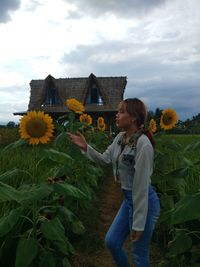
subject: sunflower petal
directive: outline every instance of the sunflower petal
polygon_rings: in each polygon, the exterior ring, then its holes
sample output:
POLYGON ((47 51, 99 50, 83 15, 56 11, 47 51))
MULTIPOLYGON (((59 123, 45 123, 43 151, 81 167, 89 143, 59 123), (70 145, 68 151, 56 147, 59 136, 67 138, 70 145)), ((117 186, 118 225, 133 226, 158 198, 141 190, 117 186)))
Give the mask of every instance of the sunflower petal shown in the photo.
POLYGON ((43 111, 30 111, 20 119, 19 131, 21 139, 29 139, 29 144, 34 145, 39 145, 37 144, 42 143, 44 144, 48 142, 53 135, 53 131, 54 127, 52 118, 47 114, 46 113, 45 115, 43 111))

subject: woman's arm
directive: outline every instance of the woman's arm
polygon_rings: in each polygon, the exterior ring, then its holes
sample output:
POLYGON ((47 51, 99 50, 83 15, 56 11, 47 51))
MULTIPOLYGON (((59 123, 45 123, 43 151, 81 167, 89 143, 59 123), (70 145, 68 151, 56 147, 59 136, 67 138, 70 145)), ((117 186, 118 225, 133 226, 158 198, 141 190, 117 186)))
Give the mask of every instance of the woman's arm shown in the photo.
MULTIPOLYGON (((133 221, 132 230, 138 232, 143 231, 145 226, 148 209, 148 194, 149 190, 150 178, 152 173, 153 163, 153 149, 152 145, 148 142, 146 143, 144 142, 143 144, 138 144, 138 151, 136 155, 135 172, 133 180, 133 191, 132 189, 133 195, 133 221)), ((139 143, 139 139, 138 142, 139 143)))
POLYGON ((100 153, 94 149, 94 148, 87 144, 87 143, 84 136, 80 133, 78 132, 77 134, 73 134, 69 133, 70 138, 72 142, 73 143, 79 147, 85 154, 89 159, 97 163, 104 164, 111 164, 112 162, 112 153, 113 147, 116 142, 116 137, 115 139, 111 145, 106 149, 104 153, 100 153))

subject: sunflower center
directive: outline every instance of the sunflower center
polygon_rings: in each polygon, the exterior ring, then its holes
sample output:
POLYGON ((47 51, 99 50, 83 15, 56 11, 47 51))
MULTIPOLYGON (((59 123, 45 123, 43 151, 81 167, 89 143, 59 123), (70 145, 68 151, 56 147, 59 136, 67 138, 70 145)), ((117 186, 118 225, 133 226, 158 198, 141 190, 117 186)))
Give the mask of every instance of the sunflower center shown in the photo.
POLYGON ((106 126, 103 124, 98 124, 98 128, 104 128, 106 126))
POLYGON ((173 117, 171 116, 163 116, 163 123, 166 125, 170 125, 173 121, 173 117))
POLYGON ((26 123, 26 130, 29 135, 34 138, 39 138, 45 135, 47 128, 47 127, 46 123, 42 120, 38 118, 32 118, 31 120, 26 123))

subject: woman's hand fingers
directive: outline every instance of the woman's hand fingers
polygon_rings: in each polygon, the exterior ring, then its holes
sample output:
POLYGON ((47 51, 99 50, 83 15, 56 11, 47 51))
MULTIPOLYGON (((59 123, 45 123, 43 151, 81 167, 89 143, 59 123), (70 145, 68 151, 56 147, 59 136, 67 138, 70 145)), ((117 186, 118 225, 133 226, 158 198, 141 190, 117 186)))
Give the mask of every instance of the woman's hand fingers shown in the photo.
POLYGON ((77 134, 68 133, 69 136, 73 144, 77 145, 79 148, 85 151, 87 150, 87 144, 84 136, 79 132, 75 133, 77 134))

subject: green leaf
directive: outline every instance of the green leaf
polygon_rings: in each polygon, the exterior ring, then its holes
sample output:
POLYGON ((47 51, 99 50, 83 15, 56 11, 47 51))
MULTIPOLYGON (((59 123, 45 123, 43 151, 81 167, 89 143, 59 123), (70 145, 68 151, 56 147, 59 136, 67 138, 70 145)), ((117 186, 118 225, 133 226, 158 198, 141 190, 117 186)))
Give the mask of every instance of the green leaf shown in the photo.
POLYGON ((199 153, 200 146, 200 142, 195 142, 193 147, 193 151, 196 151, 196 149, 199 153))
POLYGON ((52 220, 47 222, 42 223, 41 228, 41 230, 44 236, 49 240, 58 241, 62 241, 66 239, 65 234, 65 230, 63 226, 58 218, 56 218, 52 220))
POLYGON ((53 189, 50 185, 42 184, 36 184, 32 185, 27 185, 20 187, 18 191, 20 194, 20 203, 26 206, 30 204, 28 203, 32 203, 35 201, 39 201, 45 198, 50 195, 53 191, 53 189))
POLYGON ((73 221, 75 216, 73 212, 67 208, 63 206, 60 206, 59 209, 59 215, 60 213, 63 218, 64 219, 70 221, 68 222, 72 222, 73 221))
POLYGON ((174 151, 179 151, 182 147, 182 145, 180 143, 173 139, 168 139, 162 144, 168 149, 170 149, 174 151))
MULTIPOLYGON (((87 174, 89 178, 92 174, 96 176, 97 177, 102 177, 104 174, 102 168, 98 167, 100 166, 95 166, 93 165, 89 162, 87 170, 87 174)), ((85 171, 85 168, 84 169, 85 171)))
POLYGON ((181 179, 187 176, 188 174, 188 167, 180 167, 182 168, 178 168, 171 171, 165 174, 165 178, 170 179, 170 178, 172 179, 177 178, 175 179, 180 178, 181 178, 181 179))
POLYGON ((81 189, 85 195, 86 195, 88 200, 92 200, 92 197, 94 192, 92 188, 85 183, 84 182, 81 186, 81 189))
POLYGON ((184 152, 184 153, 191 152, 199 151, 200 147, 200 142, 196 142, 193 144, 189 144, 185 147, 184 152))
POLYGON ((191 152, 193 152, 194 147, 193 149, 193 147, 194 145, 190 143, 191 144, 189 144, 184 148, 183 153, 184 154, 191 152))
POLYGON ((24 174, 24 173, 31 177, 31 174, 29 172, 22 170, 17 169, 13 169, 13 170, 8 171, 0 175, 0 181, 5 182, 9 181, 10 180, 14 180, 16 176, 18 176, 20 174, 24 174))
POLYGON ((20 197, 20 193, 13 187, 4 183, 0 182, 0 202, 11 201, 13 200, 17 202, 20 202, 21 198, 20 197))
POLYGON ((74 111, 70 111, 68 114, 69 123, 73 123, 73 122, 75 119, 75 112, 74 111))
POLYGON ((60 121, 64 121, 68 119, 68 117, 66 113, 65 115, 59 116, 57 120, 60 121))
POLYGON ((15 267, 29 267, 37 255, 38 251, 38 244, 36 240, 32 238, 27 239, 21 238, 18 243, 16 253, 16 258, 15 267))
POLYGON ((85 198, 86 196, 81 190, 74 186, 67 183, 63 183, 61 184, 55 183, 54 185, 55 191, 66 196, 71 196, 75 198, 85 198))
POLYGON ((177 255, 181 254, 187 251, 191 248, 192 244, 192 239, 187 234, 182 231, 179 231, 176 235, 173 240, 169 242, 169 254, 174 256, 177 255))
POLYGON ((85 125, 84 124, 80 122, 74 122, 72 128, 72 132, 76 132, 81 128, 85 125))
POLYGON ((65 177, 63 176, 70 175, 72 172, 72 167, 71 165, 69 166, 70 165, 66 166, 67 165, 62 166, 58 165, 60 166, 56 166, 50 169, 48 173, 48 177, 49 176, 56 178, 65 177))
POLYGON ((47 150, 46 148, 45 152, 47 157, 53 161, 61 164, 71 164, 73 160, 69 155, 63 152, 60 152, 54 149, 49 149, 47 150))
POLYGON ((89 177, 89 181, 91 186, 96 187, 98 186, 98 182, 97 177, 96 175, 90 175, 89 177))
POLYGON ((58 247, 58 248, 63 254, 68 255, 69 253, 73 253, 73 249, 66 236, 65 235, 65 230, 63 226, 58 218, 56 218, 52 220, 47 222, 42 223, 41 227, 41 231, 46 239, 47 239, 54 242, 53 244, 58 247))
POLYGON ((19 188, 18 189, 18 190, 11 186, 4 183, 0 182, 0 202, 11 201, 15 201, 21 204, 28 205, 32 202, 36 200, 40 200, 48 196, 53 190, 53 188, 49 186, 44 184, 34 185, 26 185, 19 188))
POLYGON ((155 168, 162 172, 165 170, 169 161, 169 157, 167 153, 164 153, 157 149, 156 150, 154 164, 155 162, 155 168))
POLYGON ((183 157, 183 160, 186 166, 191 167, 195 166, 194 165, 194 163, 189 159, 185 157, 183 157))
POLYGON ((195 194, 186 196, 176 203, 175 207, 172 213, 172 224, 176 224, 181 223, 192 220, 200 218, 200 204, 199 206, 200 200, 200 192, 196 193, 195 194))
POLYGON ((20 214, 16 209, 12 210, 11 210, 9 214, 7 216, 1 217, 0 222, 0 237, 4 236, 6 234, 11 231, 13 227, 17 224, 18 220, 19 220, 20 214))
POLYGON ((161 195, 160 200, 163 208, 166 210, 172 209, 174 207, 174 203, 173 196, 169 195, 168 195, 165 193, 161 195))
POLYGON ((72 224, 72 229, 73 233, 78 234, 76 235, 81 235, 85 232, 85 228, 82 222, 80 221, 74 221, 72 224))
POLYGON ((39 263, 39 267, 55 267, 56 265, 55 259, 53 254, 50 252, 46 250, 45 251, 45 252, 41 254, 41 258, 39 263))
POLYGON ((67 257, 63 258, 62 263, 62 267, 72 267, 72 266, 67 258, 65 258, 67 257))
POLYGON ((63 144, 69 142, 69 137, 66 132, 62 132, 64 133, 59 134, 56 138, 54 142, 55 146, 59 145, 60 143, 63 144))
POLYGON ((20 147, 26 144, 27 144, 27 140, 21 139, 18 140, 6 146, 3 150, 4 151, 9 151, 16 148, 20 147))

